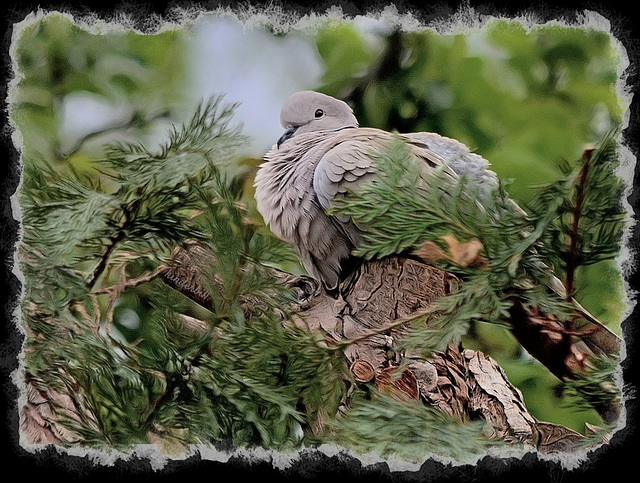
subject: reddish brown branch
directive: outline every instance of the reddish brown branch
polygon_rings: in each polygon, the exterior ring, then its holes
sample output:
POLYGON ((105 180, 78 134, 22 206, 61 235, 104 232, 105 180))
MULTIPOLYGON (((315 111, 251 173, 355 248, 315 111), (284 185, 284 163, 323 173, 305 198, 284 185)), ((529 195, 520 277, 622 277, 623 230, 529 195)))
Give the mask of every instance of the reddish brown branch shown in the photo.
POLYGON ((579 264, 578 243, 579 245, 579 227, 584 199, 584 191, 589 170, 592 156, 595 149, 586 149, 583 153, 582 159, 583 163, 576 181, 576 192, 574 202, 572 209, 572 222, 569 234, 569 245, 567 262, 566 267, 566 281, 565 279, 566 290, 569 297, 573 295, 575 291, 575 272, 579 264))

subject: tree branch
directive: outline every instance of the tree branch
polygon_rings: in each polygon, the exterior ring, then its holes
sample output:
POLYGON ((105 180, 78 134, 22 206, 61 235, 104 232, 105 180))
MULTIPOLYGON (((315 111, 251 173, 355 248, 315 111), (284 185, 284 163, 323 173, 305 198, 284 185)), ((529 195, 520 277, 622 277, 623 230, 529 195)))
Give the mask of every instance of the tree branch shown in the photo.
POLYGON ((576 193, 573 207, 572 208, 572 222, 569 234, 569 244, 568 257, 566 267, 566 281, 565 285, 568 296, 572 296, 575 291, 575 271, 579 264, 578 244, 579 242, 579 226, 581 215, 584 196, 584 191, 590 166, 590 162, 595 149, 587 149, 583 152, 582 161, 583 163, 576 182, 576 193))
MULTIPOLYGON (((429 312, 432 301, 450 292, 455 277, 447 272, 411 259, 393 256, 380 260, 364 263, 356 273, 348 291, 334 299, 318 289, 317 283, 308 277, 296 277, 280 272, 275 274, 298 292, 298 322, 312 330, 324 333, 330 345, 342 350, 355 380, 361 382, 373 382, 379 389, 400 398, 419 398, 451 415, 485 420, 494 436, 510 441, 533 445, 543 452, 574 450, 585 438, 579 434, 561 426, 537 421, 527 410, 521 395, 493 360, 480 353, 451 346, 444 352, 436 352, 429 361, 407 354, 391 353, 393 342, 407 330, 402 325, 429 312)), ((527 312, 515 303, 512 318, 515 335, 528 350, 559 377, 572 377, 592 354, 584 344, 575 343, 560 324, 550 316, 527 312)), ((194 244, 186 250, 177 250, 174 257, 176 265, 162 275, 165 281, 207 308, 207 301, 203 300, 198 266, 207 263, 201 248, 194 244), (185 273, 189 276, 179 281, 185 273)))
MULTIPOLYGON (((394 256, 362 264, 354 275, 348 291, 335 298, 324 293, 312 278, 275 271, 275 276, 288 285, 297 296, 295 307, 282 308, 288 311, 297 309, 297 318, 293 320, 311 330, 323 332, 332 346, 344 352, 344 356, 356 383, 372 382, 379 390, 401 400, 417 399, 450 415, 469 420, 484 420, 487 434, 495 438, 537 449, 544 453, 575 451, 585 443, 587 438, 563 426, 538 421, 529 413, 519 390, 511 384, 496 362, 482 353, 450 346, 444 351, 433 353, 429 360, 410 354, 400 354, 392 350, 395 341, 406 332, 405 324, 427 312, 435 299, 449 294, 455 277, 447 272, 411 259, 394 256)), ((514 333, 528 350, 555 373, 569 374, 590 354, 563 332, 561 324, 554 325, 552 318, 544 315, 513 311, 514 333)), ((45 398, 32 380, 28 401, 21 413, 21 426, 30 443, 68 443, 78 437, 64 433, 65 429, 58 420, 62 409, 68 418, 77 412, 72 405, 56 403, 63 395, 50 394, 45 398)), ((174 251, 173 263, 135 281, 147 280, 158 274, 167 283, 204 307, 211 308, 211 298, 203 287, 199 268, 208 264, 206 251, 195 242, 174 251)), ((186 320, 187 324, 195 331, 206 330, 208 325, 186 320)), ((247 314, 261 301, 247 298, 244 303, 247 314)), ((322 420, 313 427, 317 433, 322 432, 322 420)))

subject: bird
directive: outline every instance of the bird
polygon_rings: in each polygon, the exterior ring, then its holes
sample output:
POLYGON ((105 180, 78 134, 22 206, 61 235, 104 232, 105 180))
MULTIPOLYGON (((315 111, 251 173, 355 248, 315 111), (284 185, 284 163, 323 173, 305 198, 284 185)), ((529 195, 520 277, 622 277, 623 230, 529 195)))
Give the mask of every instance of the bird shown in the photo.
MULTIPOLYGON (((335 298, 348 292, 360 261, 352 252, 361 245, 366 229, 347 217, 331 214, 331 208, 365 183, 375 181, 380 174, 376 170, 376 154, 398 137, 407 145, 409 154, 416 165, 427 171, 436 169, 455 180, 465 178, 474 182, 474 195, 479 204, 501 186, 496 173, 489 169, 489 162, 459 141, 429 132, 398 134, 375 128, 360 127, 351 107, 343 101, 315 91, 301 91, 293 94, 284 102, 279 119, 286 131, 265 155, 254 180, 257 209, 273 233, 296 248, 303 266, 312 277, 319 281, 325 292, 335 298)), ((619 351, 621 339, 590 313, 569 293, 548 264, 538 258, 534 262, 546 279, 542 282, 561 298, 570 302, 579 316, 594 326, 595 330, 586 331, 580 339, 595 354, 609 354, 619 351)), ((513 200, 508 199, 514 214, 525 217, 527 213, 513 200)), ((523 229, 522 236, 527 238, 528 232, 523 229)))
POLYGON ((426 132, 398 134, 371 127, 361 127, 350 106, 346 102, 313 90, 293 93, 285 102, 280 113, 280 120, 285 132, 267 153, 255 176, 254 185, 258 212, 274 234, 296 248, 302 265, 311 276, 319 281, 328 293, 335 293, 359 261, 351 252, 362 243, 364 230, 347 217, 327 214, 339 199, 345 197, 350 190, 357 190, 358 186, 376 179, 377 175, 373 153, 384 148, 397 136, 408 146, 411 156, 426 170, 440 168, 449 176, 456 178, 462 175, 472 176, 490 191, 499 185, 496 174, 488 168, 489 162, 471 151, 462 143, 435 133, 426 132))

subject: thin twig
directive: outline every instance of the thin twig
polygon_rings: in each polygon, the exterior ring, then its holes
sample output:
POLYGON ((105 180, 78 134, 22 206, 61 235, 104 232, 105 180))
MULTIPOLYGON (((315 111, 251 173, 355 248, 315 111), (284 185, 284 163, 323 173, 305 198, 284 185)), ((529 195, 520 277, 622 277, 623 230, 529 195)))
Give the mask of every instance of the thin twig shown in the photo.
POLYGON ((124 233, 123 228, 112 237, 110 242, 105 252, 101 258, 99 263, 96 267, 89 282, 89 287, 93 289, 93 288, 104 271, 106 267, 111 254, 116 247, 116 246, 124 237, 124 233))
POLYGON ((341 349, 346 346, 356 343, 368 338, 388 331, 405 324, 416 320, 422 317, 427 316, 433 313, 434 310, 431 306, 415 312, 407 316, 396 319, 390 323, 374 329, 372 329, 354 338, 338 341, 334 347, 341 349))
POLYGON ((95 269, 89 282, 90 289, 93 289, 95 285, 107 266, 109 258, 119 243, 124 239, 126 230, 131 222, 131 214, 136 211, 141 201, 136 199, 127 210, 123 208, 124 221, 115 235, 111 238, 108 246, 95 269))
POLYGON ((118 283, 114 286, 106 287, 90 292, 96 295, 113 293, 114 291, 121 292, 125 289, 137 286, 141 284, 152 280, 158 276, 161 275, 169 269, 168 265, 164 264, 160 265, 153 271, 134 279, 131 279, 122 283, 118 283))
POLYGON ((80 137, 68 151, 64 153, 58 153, 58 157, 62 159, 67 159, 79 151, 83 146, 86 143, 92 139, 117 131, 125 131, 133 127, 140 127, 162 118, 167 118, 169 114, 168 110, 163 110, 150 116, 149 118, 143 119, 135 113, 126 122, 116 122, 111 125, 107 126, 100 130, 94 131, 80 137))

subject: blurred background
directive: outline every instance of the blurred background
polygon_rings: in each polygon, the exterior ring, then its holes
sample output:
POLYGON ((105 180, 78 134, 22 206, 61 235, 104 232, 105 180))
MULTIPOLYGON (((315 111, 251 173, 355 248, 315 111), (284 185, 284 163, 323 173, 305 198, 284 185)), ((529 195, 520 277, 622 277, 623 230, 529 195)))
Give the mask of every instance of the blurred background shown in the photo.
MULTIPOLYGON (((17 78, 10 97, 11 115, 24 164, 43 165, 101 178, 95 163, 107 143, 139 140, 150 147, 164 142, 171 126, 188 118, 201 100, 223 92, 227 102, 238 102, 236 116, 250 140, 238 155, 238 164, 255 167, 282 133, 278 115, 285 99, 297 90, 316 89, 351 103, 361 125, 405 132, 431 131, 457 139, 488 159, 514 198, 524 203, 533 195, 532 187, 561 177, 560 162, 577 162, 584 148, 599 142, 611 129, 621 125, 627 106, 618 89, 625 58, 615 40, 605 30, 549 24, 528 29, 516 21, 494 20, 481 29, 468 29, 462 34, 441 35, 430 29, 401 30, 392 16, 356 17, 351 21, 320 17, 275 33, 269 19, 244 25, 232 14, 201 15, 197 20, 146 35, 116 26, 83 29, 70 16, 53 13, 18 24, 12 50, 17 78)), ((559 381, 523 351, 506 330, 476 323, 465 341, 466 347, 481 350, 495 358, 523 394, 529 410, 540 420, 558 423, 583 432, 585 423, 602 424, 594 411, 578 411, 566 403, 559 381)), ((577 298, 591 312, 619 333, 626 306, 621 271, 616 263, 602 261, 578 273, 577 298)), ((130 341, 144 331, 145 306, 142 294, 132 290, 124 294, 115 312, 117 334, 130 341)), ((252 202, 250 182, 245 197, 252 202)))

